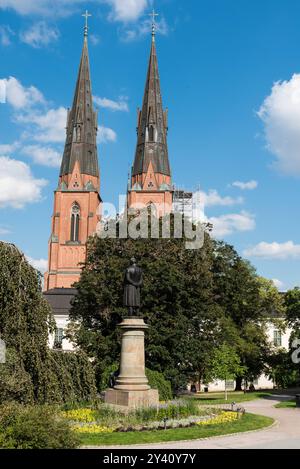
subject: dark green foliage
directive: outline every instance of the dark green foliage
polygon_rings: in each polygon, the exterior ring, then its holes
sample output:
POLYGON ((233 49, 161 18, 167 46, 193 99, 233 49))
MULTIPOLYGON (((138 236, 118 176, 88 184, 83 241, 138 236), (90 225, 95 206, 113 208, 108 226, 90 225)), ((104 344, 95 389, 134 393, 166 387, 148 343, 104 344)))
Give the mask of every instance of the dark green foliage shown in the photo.
POLYGON ((272 318, 274 311, 283 312, 283 303, 278 291, 270 281, 258 277, 254 269, 249 262, 242 259, 232 247, 222 242, 216 243, 215 257, 213 263, 214 285, 217 303, 221 306, 226 318, 223 328, 225 342, 234 347, 238 354, 244 367, 244 371, 241 376, 237 377, 237 390, 241 389, 242 378, 250 381, 260 376, 264 369, 269 348, 266 325, 272 318))
POLYGON ((14 246, 0 242, 0 328, 1 338, 5 341, 7 348, 15 350, 21 366, 31 377, 34 398, 39 401, 43 386, 46 379, 44 364, 48 354, 48 329, 53 327, 53 321, 51 317, 50 308, 42 296, 40 278, 36 270, 28 264, 25 258, 14 246))
POLYGON ((32 406, 24 407, 15 403, 5 404, 0 406, 0 449, 62 449, 75 448, 79 445, 78 438, 70 428, 69 423, 60 417, 55 409, 47 406, 32 406))
POLYGON ((172 399, 173 395, 170 381, 167 381, 162 373, 159 372, 146 369, 146 375, 148 379, 150 385, 152 389, 157 389, 159 393, 159 400, 162 401, 167 401, 172 399))
POLYGON ((287 310, 287 317, 288 321, 291 326, 296 328, 299 329, 300 325, 300 288, 298 287, 297 287, 287 292, 284 299, 287 310))
POLYGON ((87 401, 96 399, 96 389, 94 372, 93 367, 88 358, 84 352, 68 353, 63 353, 59 351, 49 351, 48 366, 49 371, 48 376, 48 380, 44 387, 45 393, 44 398, 44 402, 51 403, 73 402, 82 401, 87 401))
POLYGON ((293 364, 291 357, 291 352, 284 349, 278 350, 270 356, 268 360, 267 375, 273 380, 277 387, 284 389, 299 386, 300 381, 299 374, 299 365, 293 364))
POLYGON ((226 342, 235 349, 245 370, 242 374, 249 380, 262 372, 266 360, 267 339, 265 323, 279 299, 269 285, 263 284, 251 265, 240 257, 232 247, 224 243, 214 241, 206 234, 204 245, 200 250, 186 250, 185 239, 102 239, 94 238, 89 241, 87 262, 78 285, 78 295, 75 300, 71 314, 73 320, 79 321, 79 327, 74 327, 70 337, 92 357, 96 358, 98 386, 103 388, 101 377, 108 367, 119 360, 120 348, 120 332, 117 326, 126 314, 122 302, 124 272, 132 256, 136 257, 144 272, 144 281, 141 312, 150 327, 146 334, 146 361, 148 368, 162 373, 167 380, 171 381, 173 390, 184 387, 192 379, 204 382, 209 373, 210 361, 213 350, 226 342))
POLYGON ((142 310, 146 323, 150 326, 146 334, 146 363, 148 368, 163 373, 166 379, 171 381, 173 389, 186 385, 190 375, 202 360, 202 352, 211 350, 221 334, 222 310, 214 303, 213 280, 211 269, 213 246, 207 235, 202 250, 185 250, 185 239, 91 239, 88 248, 87 262, 82 274, 71 314, 72 319, 80 322, 80 328, 74 328, 70 337, 92 357, 97 358, 97 383, 101 387, 101 374, 113 363, 119 361, 120 347, 120 332, 117 326, 126 312, 122 303, 124 272, 131 258, 134 254, 145 273, 142 295, 142 310))
POLYGON ((33 386, 30 374, 24 370, 24 366, 17 353, 14 349, 7 349, 6 356, 6 364, 0 364, 0 405, 2 402, 17 401, 26 404, 32 403, 34 399, 33 392, 33 386))
POLYGON ((114 363, 105 368, 101 374, 101 379, 99 389, 100 391, 104 391, 109 387, 110 377, 112 374, 113 373, 117 371, 119 367, 119 365, 115 363, 114 363))
POLYGON ((92 366, 84 352, 68 354, 50 351, 48 347, 48 331, 53 330, 54 324, 49 305, 44 299, 41 290, 40 276, 36 270, 30 266, 23 255, 12 245, 0 242, 0 334, 7 347, 7 358, 6 363, 0 365, 0 402, 15 400, 21 403, 44 403, 72 401, 94 398, 96 391, 92 366))

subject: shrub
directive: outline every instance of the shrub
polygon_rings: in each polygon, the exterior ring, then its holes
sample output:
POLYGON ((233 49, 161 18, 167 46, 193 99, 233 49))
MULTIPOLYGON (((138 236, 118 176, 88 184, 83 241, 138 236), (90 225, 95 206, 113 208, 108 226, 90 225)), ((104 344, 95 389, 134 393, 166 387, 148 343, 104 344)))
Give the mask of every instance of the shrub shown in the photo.
POLYGON ((51 449, 76 448, 79 444, 79 440, 67 421, 58 415, 57 411, 53 407, 45 406, 31 406, 25 407, 16 403, 9 403, 0 407, 0 448, 9 449, 51 449))
POLYGON ((119 367, 118 366, 116 363, 113 363, 113 364, 105 368, 101 374, 101 377, 99 385, 100 389, 100 391, 105 391, 109 386, 109 381, 111 374, 117 371, 119 367))
POLYGON ((25 370, 22 362, 14 349, 7 349, 6 354, 6 363, 0 364, 0 404, 10 401, 18 401, 25 404, 33 403, 33 387, 30 375, 25 370))
POLYGON ((54 321, 50 306, 43 296, 41 288, 41 277, 38 273, 28 262, 23 254, 15 246, 0 241, 0 334, 7 347, 7 362, 1 365, 0 372, 0 403, 14 400, 20 403, 61 403, 67 401, 76 401, 93 399, 96 395, 96 391, 94 371, 91 363, 83 352, 69 353, 50 351, 48 345, 48 333, 54 329, 54 321))
POLYGON ((159 400, 162 401, 166 401, 171 400, 173 396, 172 393, 171 383, 165 379, 164 374, 159 372, 147 369, 146 370, 146 375, 149 381, 149 385, 154 389, 158 389, 159 395, 159 400))

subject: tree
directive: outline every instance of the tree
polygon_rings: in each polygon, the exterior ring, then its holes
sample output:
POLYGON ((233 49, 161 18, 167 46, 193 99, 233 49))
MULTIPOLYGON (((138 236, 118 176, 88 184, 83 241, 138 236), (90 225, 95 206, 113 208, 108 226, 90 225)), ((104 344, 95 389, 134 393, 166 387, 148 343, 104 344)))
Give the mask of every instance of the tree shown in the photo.
POLYGON ((289 325, 295 329, 299 329, 300 327, 300 288, 298 287, 293 288, 295 289, 290 290, 286 293, 284 297, 284 301, 286 308, 286 312, 287 318, 289 325))
POLYGON ((41 286, 41 276, 27 261, 22 253, 13 245, 0 242, 0 335, 7 347, 6 363, 0 364, 0 403, 13 400, 23 403, 63 402, 67 400, 81 400, 95 397, 96 391, 94 373, 87 356, 83 353, 66 354, 49 350, 48 343, 48 335, 55 325, 49 305, 42 295, 41 286))
POLYGON ((243 374, 246 370, 241 364, 240 358, 233 347, 223 344, 218 348, 214 351, 213 356, 211 362, 211 367, 210 374, 213 379, 219 379, 225 382, 225 400, 228 400, 227 388, 226 381, 230 379, 236 379, 237 376, 243 374))
POLYGON ((174 390, 186 385, 192 375, 198 371, 202 377, 204 371, 201 368, 204 357, 210 353, 221 335, 223 314, 222 310, 215 302, 213 288, 213 276, 211 270, 213 251, 213 244, 207 234, 203 248, 199 250, 186 250, 185 239, 115 239, 107 239, 91 238, 88 245, 87 261, 77 286, 78 294, 75 299, 70 317, 79 325, 72 325, 70 337, 92 357, 96 359, 98 384, 104 370, 114 362, 119 360, 120 348, 120 332, 116 326, 126 314, 122 301, 124 272, 131 257, 134 256, 144 271, 144 285, 142 291, 142 313, 150 327, 146 334, 146 362, 148 368, 164 373, 165 378, 171 381, 174 390))
MULTIPOLYGON (((253 267, 239 256, 231 245, 214 241, 206 234, 203 248, 196 250, 185 250, 185 239, 150 239, 105 239, 93 238, 89 241, 87 259, 77 286, 78 291, 71 313, 72 323, 68 337, 95 359, 98 384, 104 370, 120 358, 120 332, 116 326, 126 313, 122 301, 124 272, 131 257, 135 256, 145 273, 142 294, 142 312, 150 328, 146 335, 146 361, 149 368, 163 373, 172 383, 174 391, 191 380, 206 381, 209 371, 211 357, 214 349, 224 342, 234 347, 243 364, 249 379, 260 374, 264 366, 267 341, 265 312, 273 306, 273 301, 261 301, 261 283, 253 267)), ((240 384, 243 376, 236 377, 240 384)))
POLYGON ((276 308, 282 308, 282 300, 277 289, 271 282, 258 276, 250 263, 240 257, 233 247, 222 242, 216 242, 214 262, 213 261, 214 287, 216 300, 223 310, 227 320, 224 324, 224 341, 233 346, 240 358, 245 370, 243 375, 237 376, 236 383, 236 390, 241 390, 242 380, 251 381, 259 376, 264 369, 267 358, 267 352, 269 347, 267 333, 267 325, 276 308))

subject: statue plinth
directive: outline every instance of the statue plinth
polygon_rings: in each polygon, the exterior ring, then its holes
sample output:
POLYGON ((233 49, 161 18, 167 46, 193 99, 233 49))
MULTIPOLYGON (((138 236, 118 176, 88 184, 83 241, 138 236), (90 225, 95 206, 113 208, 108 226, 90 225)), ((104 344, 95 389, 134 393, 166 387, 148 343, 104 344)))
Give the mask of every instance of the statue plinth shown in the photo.
POLYGON ((122 331, 121 359, 120 362, 120 372, 113 389, 108 389, 105 393, 105 403, 117 406, 122 406, 126 408, 131 408, 157 406, 159 401, 158 395, 158 391, 150 388, 145 372, 145 359, 144 336, 144 332, 148 327, 142 318, 132 317, 127 317, 119 326, 122 331))

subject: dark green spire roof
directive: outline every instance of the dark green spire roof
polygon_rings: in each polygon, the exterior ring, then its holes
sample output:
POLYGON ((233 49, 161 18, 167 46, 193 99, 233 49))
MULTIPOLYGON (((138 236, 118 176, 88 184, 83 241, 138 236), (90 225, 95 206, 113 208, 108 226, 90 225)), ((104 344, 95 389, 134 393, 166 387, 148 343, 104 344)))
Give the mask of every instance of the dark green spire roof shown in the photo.
POLYGON ((71 174, 74 168, 75 162, 78 161, 80 165, 81 173, 99 177, 98 159, 97 150, 97 112, 94 111, 92 93, 88 49, 87 36, 85 35, 76 88, 72 108, 68 113, 66 142, 61 167, 60 176, 71 174))

